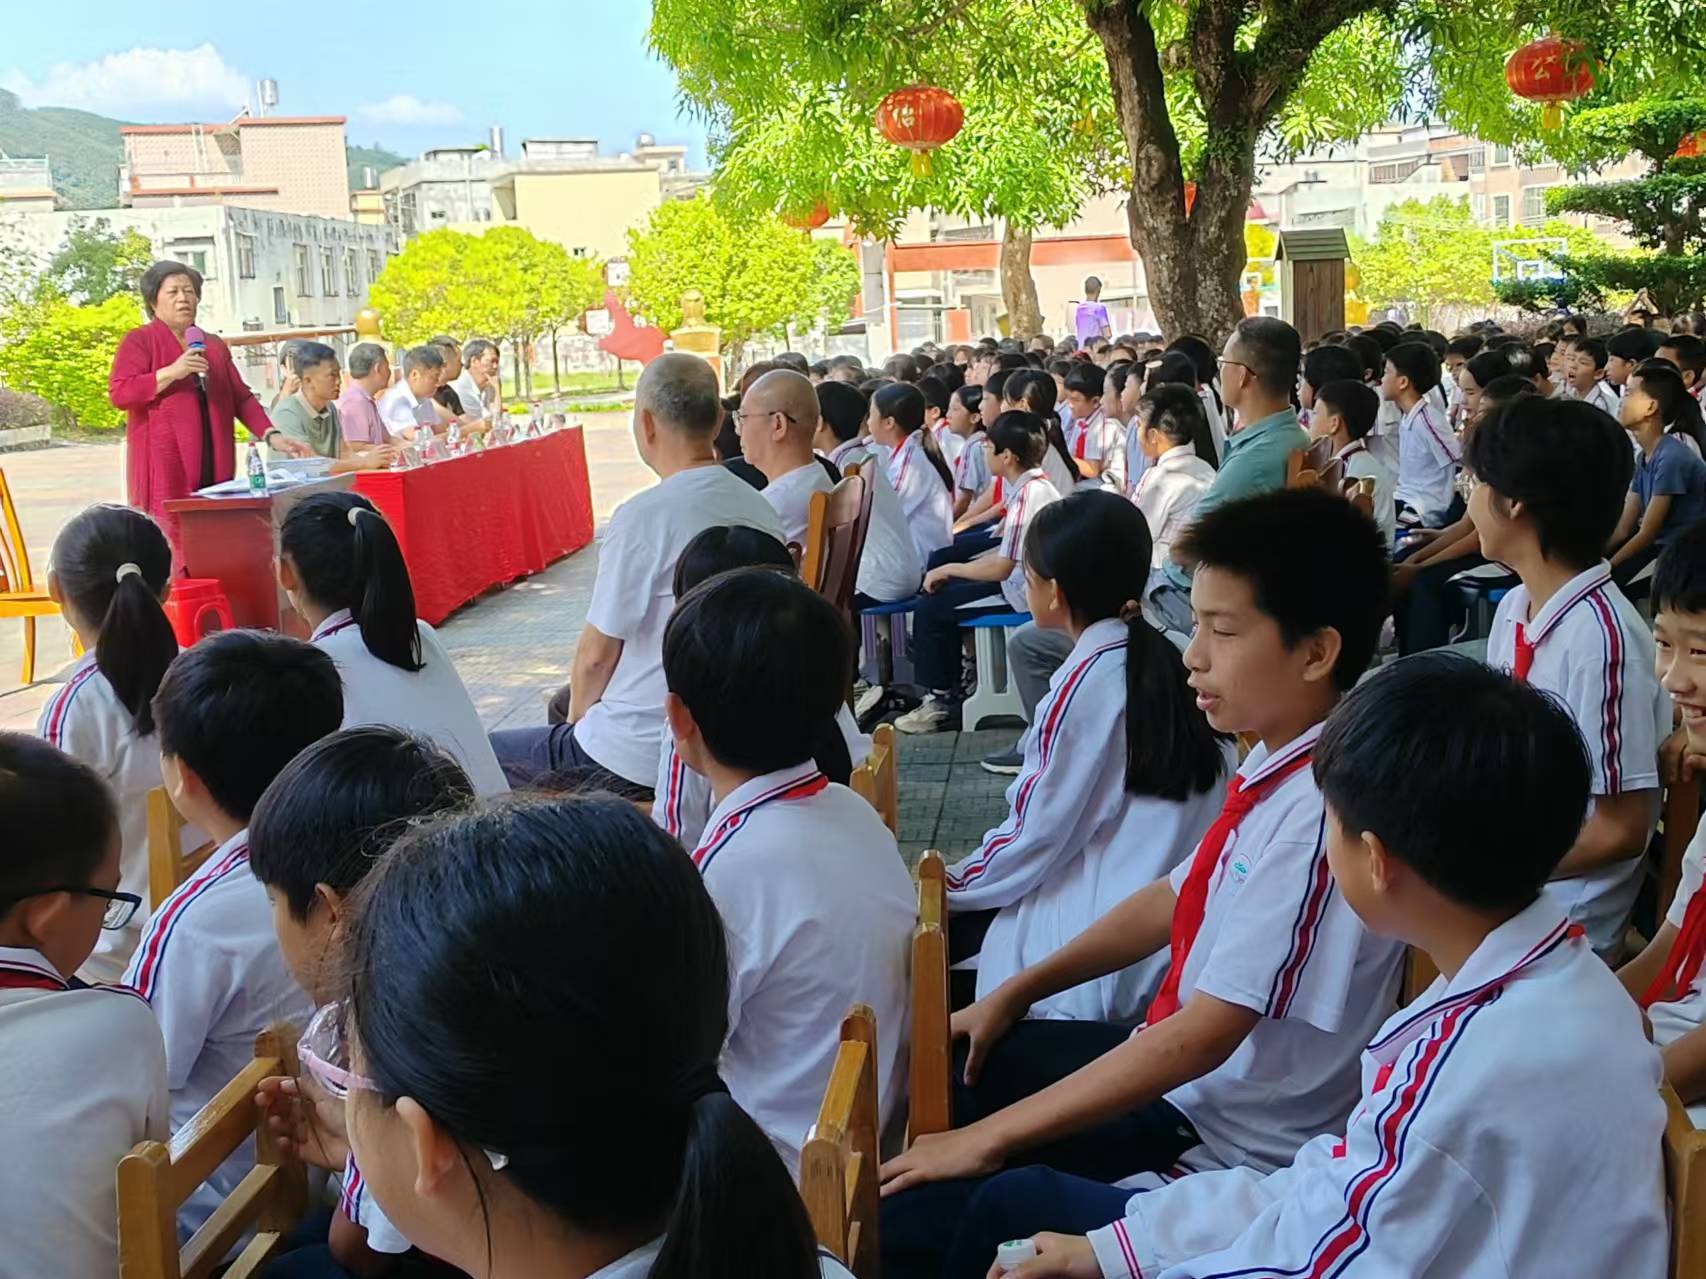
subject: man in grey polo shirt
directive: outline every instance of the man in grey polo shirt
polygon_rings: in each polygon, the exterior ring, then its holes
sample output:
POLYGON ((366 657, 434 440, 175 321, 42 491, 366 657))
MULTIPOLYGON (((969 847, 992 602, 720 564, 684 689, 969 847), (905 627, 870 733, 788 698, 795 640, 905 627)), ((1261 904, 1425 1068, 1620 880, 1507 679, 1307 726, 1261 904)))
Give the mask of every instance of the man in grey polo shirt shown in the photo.
POLYGON ((344 439, 336 403, 341 385, 341 374, 337 353, 328 345, 306 341, 296 351, 295 364, 299 382, 298 389, 275 404, 269 415, 275 427, 283 434, 308 444, 318 456, 333 460, 333 473, 355 470, 376 469, 389 465, 396 451, 393 445, 369 446, 351 444, 344 439))

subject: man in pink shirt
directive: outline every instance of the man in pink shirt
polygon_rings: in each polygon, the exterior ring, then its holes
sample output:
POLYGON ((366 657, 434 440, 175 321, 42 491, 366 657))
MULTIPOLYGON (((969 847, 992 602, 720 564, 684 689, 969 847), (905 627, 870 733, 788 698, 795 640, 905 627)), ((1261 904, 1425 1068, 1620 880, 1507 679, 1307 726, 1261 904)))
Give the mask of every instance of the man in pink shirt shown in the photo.
POLYGON ((1086 300, 1077 304, 1074 315, 1075 336, 1081 348, 1087 348, 1093 340, 1111 338, 1111 320, 1108 308, 1099 300, 1103 285, 1098 277, 1092 276, 1086 279, 1084 286, 1086 300))
POLYGON ((345 441, 355 444, 385 445, 391 441, 377 411, 376 398, 391 383, 391 369, 385 349, 380 344, 363 342, 350 349, 347 360, 349 376, 337 401, 337 409, 345 441))

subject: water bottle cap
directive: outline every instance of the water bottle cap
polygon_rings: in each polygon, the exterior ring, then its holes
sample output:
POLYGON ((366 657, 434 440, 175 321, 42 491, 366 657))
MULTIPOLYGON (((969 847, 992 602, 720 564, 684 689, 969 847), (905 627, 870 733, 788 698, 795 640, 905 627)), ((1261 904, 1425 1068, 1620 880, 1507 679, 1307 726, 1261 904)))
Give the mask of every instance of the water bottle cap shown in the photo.
POLYGON ((1036 1259, 1038 1253, 1034 1243, 1030 1238, 1005 1242, 998 1247, 997 1262, 1004 1272, 1009 1271, 1026 1262, 1036 1259))

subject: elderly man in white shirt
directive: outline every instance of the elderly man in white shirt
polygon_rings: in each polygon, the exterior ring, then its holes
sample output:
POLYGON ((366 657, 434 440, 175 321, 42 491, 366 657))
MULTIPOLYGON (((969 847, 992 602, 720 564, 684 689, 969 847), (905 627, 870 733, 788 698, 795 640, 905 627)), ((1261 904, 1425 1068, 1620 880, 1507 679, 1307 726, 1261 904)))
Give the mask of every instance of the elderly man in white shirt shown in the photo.
POLYGON ((424 345, 409 349, 402 361, 404 377, 384 392, 378 400, 379 417, 392 439, 413 440, 422 428, 434 434, 443 418, 433 398, 444 366, 444 354, 434 346, 424 345))
POLYGON ((808 378, 792 370, 778 369, 762 376, 749 388, 735 417, 743 457, 764 474, 768 482, 762 493, 780 518, 786 541, 805 547, 811 498, 818 491, 827 492, 834 486, 828 471, 813 451, 812 440, 819 423, 818 397, 808 378))
POLYGON ((496 345, 488 340, 476 338, 468 342, 460 351, 461 370, 449 384, 460 400, 464 414, 482 418, 489 423, 496 421, 501 414, 498 372, 500 357, 496 345))

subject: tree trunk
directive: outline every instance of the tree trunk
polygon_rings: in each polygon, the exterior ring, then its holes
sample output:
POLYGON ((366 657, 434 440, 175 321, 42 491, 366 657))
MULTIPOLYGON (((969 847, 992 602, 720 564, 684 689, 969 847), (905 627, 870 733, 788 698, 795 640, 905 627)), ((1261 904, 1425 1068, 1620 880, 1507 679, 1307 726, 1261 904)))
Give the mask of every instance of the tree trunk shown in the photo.
POLYGON ((552 353, 553 393, 561 395, 560 371, 558 341, 558 330, 554 327, 551 331, 552 353))
POLYGON ((521 354, 521 345, 519 341, 512 338, 512 369, 513 373, 512 388, 512 394, 518 399, 523 398, 523 389, 521 354))
POLYGON ((1000 253, 999 271, 1003 301, 1008 313, 1010 336, 1027 341, 1043 331, 1043 320, 1036 286, 1031 270, 1032 231, 1005 222, 1000 253))

